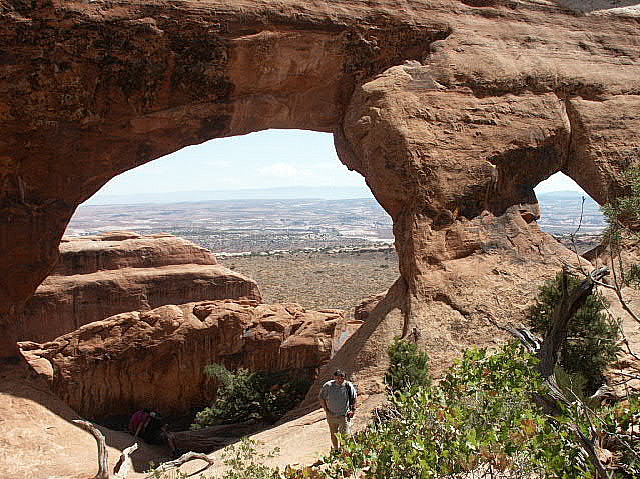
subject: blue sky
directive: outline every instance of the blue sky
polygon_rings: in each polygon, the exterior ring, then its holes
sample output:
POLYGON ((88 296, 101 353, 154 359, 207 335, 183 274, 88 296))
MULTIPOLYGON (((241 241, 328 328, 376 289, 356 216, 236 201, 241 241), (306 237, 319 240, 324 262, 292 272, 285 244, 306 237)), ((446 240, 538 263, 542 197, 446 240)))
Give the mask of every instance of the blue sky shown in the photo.
POLYGON ((267 130, 246 135, 212 140, 202 144, 188 147, 124 173, 113 179, 100 190, 97 195, 118 195, 122 194, 203 190, 230 190, 295 186, 302 187, 309 186, 366 187, 362 176, 349 170, 338 159, 331 134, 297 130, 267 130))
MULTIPOLYGON (((295 187, 318 187, 351 188, 357 197, 372 197, 363 179, 358 173, 350 171, 338 159, 331 134, 299 130, 268 130, 241 136, 212 140, 202 144, 188 147, 119 175, 104 186, 89 202, 93 204, 98 204, 114 195, 136 195, 141 194, 198 191, 209 191, 295 187)), ((539 184, 536 189, 537 193, 566 190, 582 191, 571 179, 559 173, 539 184)))

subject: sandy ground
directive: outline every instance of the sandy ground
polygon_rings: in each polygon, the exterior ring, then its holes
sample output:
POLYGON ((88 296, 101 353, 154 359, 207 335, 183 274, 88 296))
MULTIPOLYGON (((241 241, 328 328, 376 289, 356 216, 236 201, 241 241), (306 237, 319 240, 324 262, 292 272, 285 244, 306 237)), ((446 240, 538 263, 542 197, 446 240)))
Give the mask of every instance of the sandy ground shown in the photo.
MULTIPOLYGON (((97 471, 97 446, 94 438, 70 421, 79 418, 70 408, 50 392, 46 384, 38 381, 31 373, 25 363, 12 364, 0 364, 0 479, 81 479, 93 477, 97 471)), ((107 439, 107 445, 111 468, 120 455, 120 451, 133 443, 133 439, 129 434, 101 428, 107 439)), ((134 468, 143 472, 150 460, 166 457, 164 448, 158 448, 142 445, 134 457, 134 468)))
POLYGON ((250 277, 256 281, 263 295, 264 302, 269 303, 292 302, 297 303, 308 309, 318 310, 327 308, 353 311, 354 306, 367 297, 387 290, 399 276, 398 259, 396 253, 365 252, 348 254, 304 253, 296 253, 279 256, 262 257, 258 256, 229 258, 221 258, 220 262, 225 266, 250 277))
MULTIPOLYGON (((94 438, 70 421, 79 417, 61 401, 50 393, 45 384, 36 382, 25 364, 0 365, 0 479, 90 479, 97 473, 97 446, 94 438)), ((280 452, 264 462, 272 466, 283 466, 287 464, 311 465, 330 450, 330 441, 328 427, 322 410, 316 410, 301 417, 257 434, 252 438, 259 442, 258 452, 267 454, 278 448, 280 452)), ((137 479, 145 477, 151 462, 157 463, 169 459, 165 448, 148 446, 141 442, 139 449, 132 456, 134 466, 128 478, 137 479)), ((106 438, 110 469, 112 470, 122 450, 135 442, 129 434, 100 428, 106 438)), ((380 402, 378 397, 364 397, 355 422, 357 428, 364 427, 370 410, 380 402)), ((196 460, 182 466, 181 471, 198 476, 205 462, 196 460)), ((210 455, 218 463, 206 471, 207 476, 224 471, 220 450, 210 455)))

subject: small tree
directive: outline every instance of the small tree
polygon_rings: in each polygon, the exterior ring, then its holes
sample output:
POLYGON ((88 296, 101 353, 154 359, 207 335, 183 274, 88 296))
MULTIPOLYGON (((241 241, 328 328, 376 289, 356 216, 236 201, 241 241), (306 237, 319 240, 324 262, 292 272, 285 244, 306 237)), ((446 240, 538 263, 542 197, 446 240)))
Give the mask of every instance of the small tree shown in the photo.
POLYGON ((309 388, 310 382, 305 379, 291 376, 281 372, 250 372, 245 369, 240 369, 235 372, 230 371, 224 366, 220 364, 211 364, 205 368, 205 373, 218 382, 216 397, 211 406, 197 413, 191 428, 196 429, 215 425, 240 423, 249 420, 271 423, 276 421, 301 401, 309 388))
POLYGON ((392 391, 401 390, 406 390, 412 387, 421 387, 431 385, 431 380, 428 369, 429 367, 429 358, 427 353, 418 350, 417 344, 400 338, 396 338, 389 348, 388 353, 391 363, 385 378, 386 383, 392 391))
MULTIPOLYGON (((597 292, 588 297, 585 303, 574 315, 569 325, 569 336, 560 349, 560 365, 566 372, 582 376, 586 382, 585 394, 593 392, 604 382, 604 373, 608 366, 614 361, 619 350, 617 343, 619 335, 617 325, 611 323, 604 312, 608 305, 604 297, 597 292)), ((555 279, 547 281, 540 289, 536 302, 528 311, 528 320, 534 332, 542 335, 546 334, 550 325, 554 309, 560 302, 562 297, 561 284, 563 273, 559 273, 555 279)), ((569 288, 576 288, 580 283, 580 279, 569 276, 569 288)))

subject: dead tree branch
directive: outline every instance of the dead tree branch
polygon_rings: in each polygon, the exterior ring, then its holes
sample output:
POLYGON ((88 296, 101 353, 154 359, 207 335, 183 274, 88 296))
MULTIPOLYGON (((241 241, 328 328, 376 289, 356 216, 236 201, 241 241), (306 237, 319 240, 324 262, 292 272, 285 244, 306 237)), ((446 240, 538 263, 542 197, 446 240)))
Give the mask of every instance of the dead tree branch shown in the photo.
POLYGON ((123 451, 114 472, 115 474, 113 479, 126 479, 128 475, 130 469, 132 465, 131 457, 130 457, 133 452, 137 450, 139 444, 135 443, 131 446, 130 446, 123 451))
POLYGON ((520 340, 523 345, 532 353, 536 353, 540 359, 539 370, 548 387, 551 400, 551 406, 556 407, 558 403, 569 405, 577 402, 589 421, 592 434, 595 439, 591 440, 585 436, 576 424, 570 424, 569 428, 596 469, 599 477, 608 478, 612 477, 605 468, 598 454, 599 447, 596 443, 597 435, 589 414, 592 413, 576 395, 571 401, 559 386, 554 373, 560 349, 567 337, 569 323, 574 314, 585 302, 587 298, 592 292, 594 285, 602 280, 609 272, 609 268, 601 267, 589 273, 582 283, 572 290, 568 292, 568 268, 564 270, 562 280, 562 298, 554 311, 549 329, 541 345, 537 348, 538 344, 535 337, 528 330, 501 326, 486 312, 487 319, 497 327, 509 333, 520 340))
MULTIPOLYGON (((108 453, 104 436, 97 427, 88 421, 80 420, 72 420, 83 429, 91 433, 96 440, 98 447, 98 472, 92 479, 126 479, 132 466, 130 455, 139 448, 136 442, 124 450, 115 468, 113 477, 111 478, 108 469, 108 453)), ((192 460, 199 459, 207 462, 207 466, 201 470, 205 470, 215 462, 205 454, 192 452, 187 452, 177 459, 160 464, 147 478, 151 478, 156 477, 157 473, 181 466, 183 464, 192 460)))
POLYGON ((149 479, 157 477, 157 473, 165 472, 170 469, 179 467, 189 461, 199 459, 207 462, 207 466, 198 472, 201 472, 206 469, 212 466, 214 463, 213 459, 209 458, 206 454, 202 453, 191 452, 187 452, 175 460, 162 463, 157 468, 152 471, 150 475, 146 476, 145 479, 149 479))
POLYGON ((609 274, 609 270, 606 266, 593 271, 571 292, 568 291, 568 279, 566 269, 563 273, 562 280, 562 298, 560 302, 554 310, 550 326, 546 334, 538 354, 540 361, 539 369, 543 378, 548 378, 553 374, 558 358, 559 351, 568 334, 568 326, 570 320, 578 309, 583 306, 587 298, 592 292, 595 281, 601 281, 603 277, 609 274))
POLYGON ((98 471, 93 479, 109 479, 110 477, 108 466, 108 453, 106 448, 106 444, 104 436, 92 423, 82 420, 73 420, 73 422, 93 435, 97 443, 98 451, 98 471))

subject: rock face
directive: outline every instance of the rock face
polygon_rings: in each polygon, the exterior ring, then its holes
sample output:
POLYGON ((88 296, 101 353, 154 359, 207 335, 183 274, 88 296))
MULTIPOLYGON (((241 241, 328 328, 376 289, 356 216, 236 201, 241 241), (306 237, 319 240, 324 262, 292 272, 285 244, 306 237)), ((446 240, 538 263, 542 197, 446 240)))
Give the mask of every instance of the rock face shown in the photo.
POLYGON ((178 304, 194 301, 222 299, 244 299, 261 301, 260 291, 254 281, 219 265, 211 252, 188 241, 167 234, 146 236, 125 232, 117 232, 95 237, 86 237, 63 240, 60 246, 60 258, 52 274, 45 279, 23 310, 20 334, 21 340, 46 341, 72 331, 85 324, 103 319, 123 312, 152 309, 167 304, 178 304))
POLYGON ((66 276, 89 274, 109 270, 115 270, 129 268, 155 268, 176 265, 218 265, 215 255, 208 250, 181 238, 168 234, 157 234, 144 236, 131 232, 110 232, 94 237, 89 236, 77 237, 64 237, 60 245, 60 257, 51 275, 66 276))
POLYGON ((372 312, 377 306, 386 296, 388 292, 384 291, 386 292, 375 294, 363 299, 360 303, 355 306, 354 311, 354 319, 363 322, 367 320, 372 312))
MULTIPOLYGON (((377 199, 393 218, 403 284, 398 304, 407 323, 425 317, 425 307, 438 296, 431 278, 442 279, 443 263, 490 253, 545 263, 556 247, 534 227, 538 210, 533 186, 558 170, 567 173, 600 203, 616 195, 625 188, 619 172, 637 161, 640 93, 637 7, 609 9, 615 2, 527 0, 401 2, 393 0, 328 4, 289 0, 273 4, 219 0, 175 6, 173 2, 82 3, 58 0, 28 4, 10 0, 0 3, 0 133, 0 331, 2 356, 15 353, 15 337, 26 328, 16 323, 16 313, 52 269, 57 255, 57 244, 74 209, 114 175, 190 144, 267 128, 301 128, 333 132, 341 161, 364 175, 377 199)), ((437 286, 447 294, 456 289, 450 284, 437 286)))
POLYGON ((28 342, 20 343, 24 357, 38 373, 46 377, 53 391, 82 416, 94 419, 116 414, 128 414, 137 408, 148 407, 167 413, 182 413, 192 407, 205 405, 213 390, 203 372, 203 367, 216 361, 232 368, 244 367, 250 370, 287 371, 313 380, 318 367, 330 360, 334 331, 343 320, 343 313, 337 310, 307 311, 295 304, 266 305, 251 301, 208 301, 178 305, 167 305, 150 311, 125 313, 82 326, 78 330, 43 344, 28 342))
POLYGON ((0 356, 14 356, 19 332, 29 328, 19 311, 57 262, 58 244, 75 208, 115 175, 190 144, 270 128, 302 128, 333 133, 341 161, 362 174, 379 202, 392 215, 402 277, 325 369, 339 365, 352 371, 366 393, 380 392, 386 347, 392 336, 417 330, 421 344, 430 352, 436 375, 456 351, 471 344, 491 344, 499 333, 490 323, 516 319, 538 284, 573 256, 537 228, 538 205, 532 187, 558 170, 568 174, 600 204, 618 196, 626 186, 620 172, 638 163, 640 120, 640 27, 634 2, 558 0, 463 0, 310 2, 305 0, 174 2, 159 1, 95 2, 0 0, 0 356))

